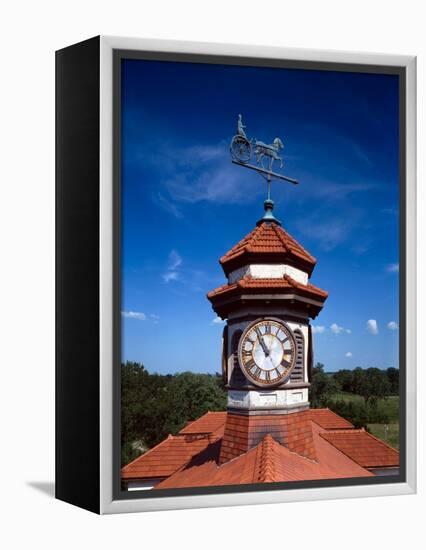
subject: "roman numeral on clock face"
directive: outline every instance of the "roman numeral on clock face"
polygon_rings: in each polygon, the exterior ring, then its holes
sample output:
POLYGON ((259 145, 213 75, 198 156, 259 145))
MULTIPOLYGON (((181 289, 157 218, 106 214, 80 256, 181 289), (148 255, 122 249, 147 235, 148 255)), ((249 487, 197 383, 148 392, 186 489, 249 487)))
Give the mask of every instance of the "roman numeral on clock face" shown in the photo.
POLYGON ((254 360, 251 358, 245 365, 245 366, 247 370, 252 371, 255 367, 256 369, 258 368, 254 360))
POLYGON ((281 367, 282 365, 286 370, 290 368, 291 367, 291 363, 287 361, 284 359, 282 359, 281 363, 281 367))
POLYGON ((262 373, 262 369, 260 369, 260 368, 256 366, 256 368, 253 374, 255 378, 260 378, 260 374, 262 373))

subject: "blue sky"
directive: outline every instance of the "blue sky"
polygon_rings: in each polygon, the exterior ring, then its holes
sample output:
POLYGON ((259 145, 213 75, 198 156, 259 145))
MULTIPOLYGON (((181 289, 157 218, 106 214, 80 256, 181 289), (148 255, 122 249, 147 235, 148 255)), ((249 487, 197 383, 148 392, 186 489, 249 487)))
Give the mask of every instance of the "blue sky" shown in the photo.
POLYGON ((398 85, 397 76, 133 60, 122 61, 122 360, 140 361, 151 371, 166 373, 187 370, 202 372, 220 371, 221 337, 223 325, 217 322, 205 293, 226 281, 217 259, 254 228, 262 212, 266 191, 264 181, 255 173, 231 164, 228 145, 235 132, 238 112, 243 114, 247 135, 270 143, 277 135, 284 142, 284 173, 301 181, 299 186, 275 182, 272 191, 276 215, 287 229, 318 261, 310 282, 330 292, 322 313, 313 321, 315 361, 323 362, 328 371, 359 366, 398 367, 398 269, 399 253, 398 85))

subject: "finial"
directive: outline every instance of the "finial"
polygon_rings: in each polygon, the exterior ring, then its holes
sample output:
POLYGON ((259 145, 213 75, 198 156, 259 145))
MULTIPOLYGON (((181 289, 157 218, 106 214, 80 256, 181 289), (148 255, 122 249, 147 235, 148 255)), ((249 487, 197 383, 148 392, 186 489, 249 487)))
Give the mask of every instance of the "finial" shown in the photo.
POLYGON ((281 227, 281 223, 273 214, 274 201, 270 199, 268 199, 264 201, 264 205, 265 213, 263 217, 258 221, 256 225, 258 226, 265 222, 270 223, 275 223, 281 227))

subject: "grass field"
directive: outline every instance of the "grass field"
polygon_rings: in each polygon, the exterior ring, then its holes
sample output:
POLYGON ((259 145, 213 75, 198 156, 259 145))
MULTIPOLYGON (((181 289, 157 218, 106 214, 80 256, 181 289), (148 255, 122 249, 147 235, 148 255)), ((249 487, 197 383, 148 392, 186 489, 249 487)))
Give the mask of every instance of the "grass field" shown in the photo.
MULTIPOLYGON (((399 396, 390 396, 384 399, 379 399, 377 405, 380 410, 386 413, 391 423, 399 422, 399 396)), ((363 397, 359 395, 345 392, 339 392, 333 396, 333 401, 337 401, 342 400, 348 402, 364 402, 363 397)))
POLYGON ((378 438, 384 441, 395 449, 399 449, 399 423, 391 423, 387 425, 388 427, 387 432, 384 424, 368 424, 368 428, 371 433, 378 438))
MULTIPOLYGON (((390 396, 384 399, 379 399, 377 405, 379 410, 383 411, 389 417, 389 423, 386 430, 386 424, 380 424, 372 423, 367 425, 371 433, 378 438, 384 441, 393 447, 397 449, 399 448, 399 396, 390 396)), ((344 392, 339 392, 333 396, 333 400, 336 401, 342 400, 346 402, 364 402, 362 396, 355 394, 344 392)))

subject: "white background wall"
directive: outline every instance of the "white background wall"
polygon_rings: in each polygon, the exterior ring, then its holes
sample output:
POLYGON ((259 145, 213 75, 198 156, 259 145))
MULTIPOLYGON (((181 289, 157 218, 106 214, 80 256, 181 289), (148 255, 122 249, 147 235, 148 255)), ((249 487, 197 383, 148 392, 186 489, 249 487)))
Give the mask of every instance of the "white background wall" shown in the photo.
MULTIPOLYGON (((54 471, 54 50, 99 33, 151 37, 415 54, 419 55, 419 149, 422 153, 419 181, 424 181, 425 119, 425 50, 423 2, 314 0, 270 1, 265 3, 241 1, 131 0, 16 1, 3 3, 0 16, 1 64, 0 108, 1 142, 0 183, 1 303, 0 454, 0 546, 6 548, 137 548, 266 548, 273 541, 280 547, 284 528, 286 548, 342 549, 367 548, 399 549, 424 539, 424 470, 420 471, 419 496, 217 509, 99 517, 54 500, 44 490, 50 489, 54 471)), ((424 466, 424 398, 419 402, 420 466, 424 466)), ((419 221, 419 234, 426 234, 425 190, 419 186, 419 207, 424 219, 419 221)), ((419 387, 425 391, 424 351, 419 349, 419 387)), ((424 283, 419 290, 419 310, 424 312, 424 283)), ((424 257, 421 253, 419 280, 425 280, 424 257)), ((420 318, 419 333, 424 335, 425 325, 420 318)))

